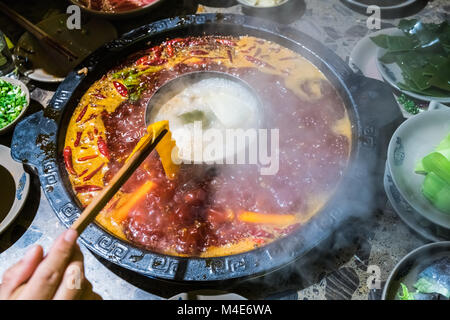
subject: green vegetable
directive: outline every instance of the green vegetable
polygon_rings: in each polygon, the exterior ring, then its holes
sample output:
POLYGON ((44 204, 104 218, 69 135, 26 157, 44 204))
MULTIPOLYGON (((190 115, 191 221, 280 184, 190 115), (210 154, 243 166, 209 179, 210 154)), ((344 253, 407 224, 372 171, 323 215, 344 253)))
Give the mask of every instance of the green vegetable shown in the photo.
POLYGON ((398 97, 398 101, 403 107, 407 112, 414 115, 419 113, 420 109, 419 108, 415 103, 415 102, 407 98, 405 94, 403 94, 398 97))
MULTIPOLYGON (((434 151, 439 153, 443 155, 446 159, 450 161, 450 132, 440 143, 436 148, 434 151)), ((415 168, 415 173, 422 174, 426 174, 427 172, 424 167, 421 159, 417 164, 415 168)))
POLYGON ((414 300, 414 294, 409 292, 407 286, 402 283, 401 284, 402 294, 398 293, 398 298, 399 296, 400 300, 414 300))
POLYGON ((422 161, 424 168, 428 173, 433 172, 440 178, 446 182, 444 183, 450 184, 450 161, 444 156, 440 153, 434 152, 425 157, 422 161))
POLYGON ((205 115, 205 113, 199 110, 193 110, 195 111, 183 113, 179 116, 185 124, 189 123, 193 123, 197 121, 201 121, 202 123, 202 128, 206 128, 208 127, 210 123, 210 119, 205 115))
POLYGON ((425 178, 422 188, 422 191, 425 197, 432 203, 434 207, 446 214, 450 214, 450 186, 441 178, 437 174, 433 172, 429 172, 425 178))
POLYGON ((432 280, 430 281, 424 278, 420 278, 414 285, 418 292, 427 294, 428 293, 437 293, 447 297, 449 297, 450 293, 447 288, 446 288, 441 284, 437 282, 432 280))
POLYGON ((6 81, 0 80, 0 129, 5 127, 16 119, 20 114, 22 110, 27 104, 25 93, 21 89, 19 86, 15 86, 6 81))
POLYGON ((416 20, 401 20, 398 27, 405 34, 401 36, 380 35, 370 38, 376 45, 383 48, 387 51, 385 55, 378 60, 386 64, 396 63, 400 67, 404 79, 403 83, 396 83, 401 89, 418 93, 424 95, 440 97, 448 97, 450 90, 450 24, 446 21, 440 24, 427 23, 423 23, 416 20))

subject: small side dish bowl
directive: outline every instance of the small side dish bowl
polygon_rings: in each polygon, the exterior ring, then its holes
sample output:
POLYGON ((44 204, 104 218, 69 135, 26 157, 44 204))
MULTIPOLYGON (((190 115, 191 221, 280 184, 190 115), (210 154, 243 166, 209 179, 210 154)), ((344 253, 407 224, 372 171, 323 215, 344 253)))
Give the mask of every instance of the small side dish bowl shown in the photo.
POLYGON ((418 279, 417 278, 422 271, 435 261, 443 258, 444 257, 450 257, 450 241, 444 241, 425 245, 414 250, 405 256, 393 269, 386 282, 382 295, 382 300, 400 300, 398 295, 401 291, 401 284, 402 284, 411 289, 418 279))
POLYGON ((428 220, 444 228, 450 229, 450 215, 444 213, 435 208, 425 197, 422 193, 421 189, 425 176, 415 173, 414 170, 418 161, 433 151, 436 147, 447 135, 450 131, 450 107, 442 110, 435 110, 424 112, 410 118, 400 125, 393 135, 389 144, 387 158, 394 183, 402 196, 415 210, 428 220))
MULTIPOLYGON (((11 152, 7 146, 0 145, 0 168, 3 172, 2 175, 2 180, 12 179, 14 182, 14 190, 5 190, 6 185, 2 186, 2 201, 6 201, 10 198, 12 203, 8 211, 0 221, 0 235, 11 224, 20 212, 26 200, 30 186, 30 177, 24 170, 22 164, 17 162, 12 159, 10 154, 11 152), (9 192, 14 193, 9 196, 5 193, 9 192), (7 176, 3 176, 4 173, 7 176)), ((1 181, 5 185, 6 181, 1 181)))
POLYGON ((279 16, 285 16, 290 13, 290 11, 296 0, 282 0, 272 5, 256 5, 252 4, 252 1, 248 0, 237 0, 238 3, 242 5, 242 10, 244 14, 249 15, 262 17, 267 18, 271 18, 279 16))
POLYGON ((83 4, 81 0, 70 0, 73 4, 78 6, 87 13, 97 17, 108 19, 125 19, 143 15, 156 8, 166 0, 157 0, 147 5, 133 9, 124 11, 115 12, 111 12, 96 10, 87 7, 83 4))
POLYGON ((19 115, 11 122, 6 126, 0 129, 0 135, 9 132, 21 118, 24 115, 30 104, 30 94, 28 89, 24 83, 19 80, 13 78, 5 77, 0 77, 0 80, 2 80, 11 84, 15 86, 19 86, 25 95, 26 99, 26 103, 23 107, 19 115))

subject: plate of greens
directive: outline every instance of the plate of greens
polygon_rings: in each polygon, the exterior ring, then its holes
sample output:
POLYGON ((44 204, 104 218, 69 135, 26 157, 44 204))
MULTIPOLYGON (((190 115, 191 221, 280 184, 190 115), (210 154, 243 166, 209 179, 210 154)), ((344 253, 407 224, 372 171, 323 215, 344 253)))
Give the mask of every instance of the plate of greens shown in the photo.
POLYGON ((425 245, 413 251, 407 255, 399 262, 391 273, 384 288, 382 296, 383 300, 450 300, 450 241, 444 241, 425 245))
POLYGON ((25 112, 29 105, 30 101, 30 94, 25 84, 16 79, 5 77, 0 77, 0 135, 11 130, 25 112))
POLYGON ((446 21, 439 24, 426 23, 413 19, 402 19, 396 29, 390 29, 383 33, 370 38, 378 47, 377 57, 378 55, 377 67, 384 80, 397 90, 419 100, 428 101, 437 101, 443 103, 450 103, 450 24, 446 21))

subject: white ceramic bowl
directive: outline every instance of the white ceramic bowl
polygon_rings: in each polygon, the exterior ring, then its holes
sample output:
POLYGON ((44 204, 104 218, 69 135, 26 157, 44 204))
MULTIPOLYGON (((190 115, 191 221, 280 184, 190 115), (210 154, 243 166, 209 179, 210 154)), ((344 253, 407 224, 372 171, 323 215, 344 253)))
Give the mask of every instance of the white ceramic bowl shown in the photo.
POLYGON ((22 208, 25 203, 29 190, 30 186, 30 178, 28 174, 24 171, 22 164, 17 162, 12 159, 10 154, 11 152, 9 148, 0 144, 0 165, 6 169, 11 175, 14 181, 15 185, 15 196, 13 204, 4 219, 0 223, 0 234, 11 224, 20 212, 22 208))
POLYGON ((450 215, 444 213, 433 207, 431 203, 423 196, 421 189, 425 176, 414 173, 414 169, 418 161, 433 151, 436 147, 447 135, 450 131, 450 108, 446 108, 441 110, 434 110, 421 113, 406 120, 395 132, 392 137, 389 145, 387 159, 391 172, 394 183, 402 196, 417 212, 430 221, 445 228, 450 229, 450 215))
POLYGON ((382 295, 382 300, 394 300, 398 299, 397 296, 400 290, 400 282, 411 288, 417 280, 418 274, 431 263, 437 259, 450 255, 450 241, 443 241, 424 245, 412 251, 400 260, 391 272, 385 284, 382 295))
POLYGON ((0 80, 3 80, 12 84, 16 86, 20 86, 21 90, 25 93, 26 99, 26 104, 23 108, 21 112, 16 119, 9 124, 5 127, 0 129, 0 134, 3 134, 9 132, 15 125, 25 113, 28 108, 30 104, 30 94, 28 89, 24 83, 19 80, 13 78, 5 77, 0 77, 0 80))

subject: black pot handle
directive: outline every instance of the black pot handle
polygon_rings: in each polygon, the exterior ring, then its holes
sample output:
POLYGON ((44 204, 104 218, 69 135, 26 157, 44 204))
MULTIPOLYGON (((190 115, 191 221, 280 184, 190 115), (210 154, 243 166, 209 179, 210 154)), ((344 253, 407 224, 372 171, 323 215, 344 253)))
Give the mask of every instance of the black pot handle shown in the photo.
POLYGON ((16 125, 12 138, 11 149, 11 155, 13 159, 19 162, 32 165, 36 167, 40 167, 43 161, 54 156, 56 145, 56 139, 55 134, 57 126, 55 121, 45 116, 43 111, 40 111, 26 118, 16 125))

